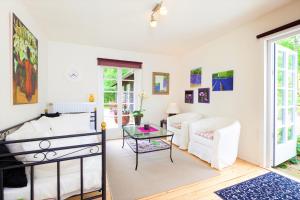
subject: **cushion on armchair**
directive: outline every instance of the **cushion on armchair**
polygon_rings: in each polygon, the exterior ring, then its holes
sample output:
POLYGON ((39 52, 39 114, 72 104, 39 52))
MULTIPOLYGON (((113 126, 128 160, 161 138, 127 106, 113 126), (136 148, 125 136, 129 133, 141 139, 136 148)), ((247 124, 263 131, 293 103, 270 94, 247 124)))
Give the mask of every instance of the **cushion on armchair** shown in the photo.
POLYGON ((214 136, 214 131, 197 131, 195 134, 199 136, 203 137, 210 140, 213 140, 214 136))
POLYGON ((182 125, 182 123, 180 122, 176 122, 171 124, 172 127, 177 129, 181 129, 182 125))

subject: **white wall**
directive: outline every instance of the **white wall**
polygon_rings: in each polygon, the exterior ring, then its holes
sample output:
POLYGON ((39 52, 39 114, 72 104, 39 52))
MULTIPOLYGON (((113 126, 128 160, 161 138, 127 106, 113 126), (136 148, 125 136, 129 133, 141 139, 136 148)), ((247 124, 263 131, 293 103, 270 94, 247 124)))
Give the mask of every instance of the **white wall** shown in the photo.
POLYGON ((211 104, 199 104, 197 103, 192 105, 186 104, 181 100, 180 105, 186 111, 198 111, 207 114, 234 118, 240 120, 242 127, 239 150, 239 157, 248 161, 262 165, 264 161, 263 155, 264 117, 264 83, 265 79, 264 64, 264 39, 257 40, 256 35, 271 29, 300 18, 300 1, 294 1, 294 2, 267 15, 243 26, 212 41, 192 52, 190 52, 183 56, 182 61, 184 67, 182 71, 183 77, 182 82, 184 83, 180 93, 183 93, 185 89, 189 89, 189 69, 197 67, 202 67, 203 71, 203 87, 211 87, 212 77, 212 73, 234 69, 234 91, 211 92, 211 104))
MULTIPOLYGON (((100 81, 99 66, 97 66, 97 58, 108 58, 143 62, 142 76, 143 78, 142 87, 149 96, 144 103, 144 107, 146 110, 144 119, 157 123, 163 118, 168 104, 173 101, 178 101, 178 89, 180 85, 178 81, 180 77, 180 73, 178 73, 179 65, 177 59, 174 57, 125 51, 116 50, 104 48, 79 45, 67 43, 49 42, 48 47, 48 101, 53 103, 58 102, 87 102, 89 93, 98 94, 100 81), (152 95, 152 72, 165 72, 170 73, 170 95, 152 95), (71 82, 66 76, 66 74, 70 68, 74 68, 80 72, 81 78, 79 82, 71 82)), ((95 97, 99 101, 99 95, 95 97)))
POLYGON ((37 116, 44 110, 47 92, 46 82, 47 78, 47 44, 42 33, 36 25, 34 20, 20 2, 13 0, 4 0, 0 2, 0 28, 1 32, 0 41, 0 96, 0 130, 37 116), (11 12, 14 12, 19 18, 29 29, 38 39, 39 43, 39 69, 38 67, 39 78, 38 82, 39 96, 38 104, 25 105, 21 105, 13 106, 12 95, 12 66, 11 62, 12 58, 11 49, 12 46, 11 41, 11 12))

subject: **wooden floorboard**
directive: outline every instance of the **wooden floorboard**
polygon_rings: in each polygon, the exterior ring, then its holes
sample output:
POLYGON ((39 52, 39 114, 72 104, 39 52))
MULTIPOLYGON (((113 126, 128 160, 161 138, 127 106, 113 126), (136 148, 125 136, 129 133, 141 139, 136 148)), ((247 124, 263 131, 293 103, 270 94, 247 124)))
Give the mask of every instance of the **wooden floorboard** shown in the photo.
POLYGON ((215 191, 247 180, 266 173, 270 171, 253 165, 241 160, 237 160, 237 162, 233 166, 226 169, 220 172, 220 175, 199 182, 191 185, 184 186, 168 191, 148 197, 142 199, 145 200, 182 200, 189 199, 187 200, 200 199, 219 199, 217 195, 214 194, 215 191))
MULTIPOLYGON (((249 163, 245 161, 238 159, 235 164, 221 171, 219 171, 219 175, 190 185, 187 185, 157 194, 147 197, 140 199, 143 200, 200 200, 198 199, 205 200, 213 200, 220 199, 214 192, 221 189, 250 179, 255 177, 266 173, 270 171, 269 169, 265 169, 249 163)), ((200 159, 192 155, 185 151, 186 155, 193 157, 193 159, 197 160, 202 163, 204 163, 200 159)), ((81 197, 72 197, 67 200, 79 200, 81 197)), ((108 189, 108 195, 107 200, 111 200, 111 196, 108 189)), ((210 165, 206 162, 207 166, 210 165)), ((93 193, 88 195, 93 195, 93 193)))

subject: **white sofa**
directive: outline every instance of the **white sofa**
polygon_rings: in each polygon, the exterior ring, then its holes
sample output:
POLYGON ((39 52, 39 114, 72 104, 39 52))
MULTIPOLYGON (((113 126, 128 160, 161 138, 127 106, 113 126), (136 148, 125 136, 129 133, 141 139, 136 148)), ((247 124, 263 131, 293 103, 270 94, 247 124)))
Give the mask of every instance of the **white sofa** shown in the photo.
POLYGON ((208 118, 202 119, 192 123, 189 125, 190 139, 188 150, 189 152, 203 160, 204 160, 211 164, 212 167, 220 170, 228 166, 232 165, 235 161, 237 157, 239 140, 240 132, 240 124, 237 120, 233 120, 224 118, 216 117, 212 117, 208 118))
POLYGON ((168 130, 174 133, 173 142, 175 144, 179 146, 179 148, 184 150, 188 149, 189 137, 189 125, 190 123, 198 120, 204 117, 202 114, 201 114, 190 112, 186 113, 183 113, 168 117, 167 120, 167 130, 168 130))

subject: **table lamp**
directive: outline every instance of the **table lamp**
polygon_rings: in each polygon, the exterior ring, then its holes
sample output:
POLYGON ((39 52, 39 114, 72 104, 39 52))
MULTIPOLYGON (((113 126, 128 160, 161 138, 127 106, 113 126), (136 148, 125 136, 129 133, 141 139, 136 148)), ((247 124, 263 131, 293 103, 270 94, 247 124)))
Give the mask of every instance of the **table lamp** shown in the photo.
POLYGON ((180 110, 176 103, 170 103, 168 106, 167 111, 166 109, 166 114, 167 112, 168 116, 172 116, 177 114, 180 113, 180 110))

